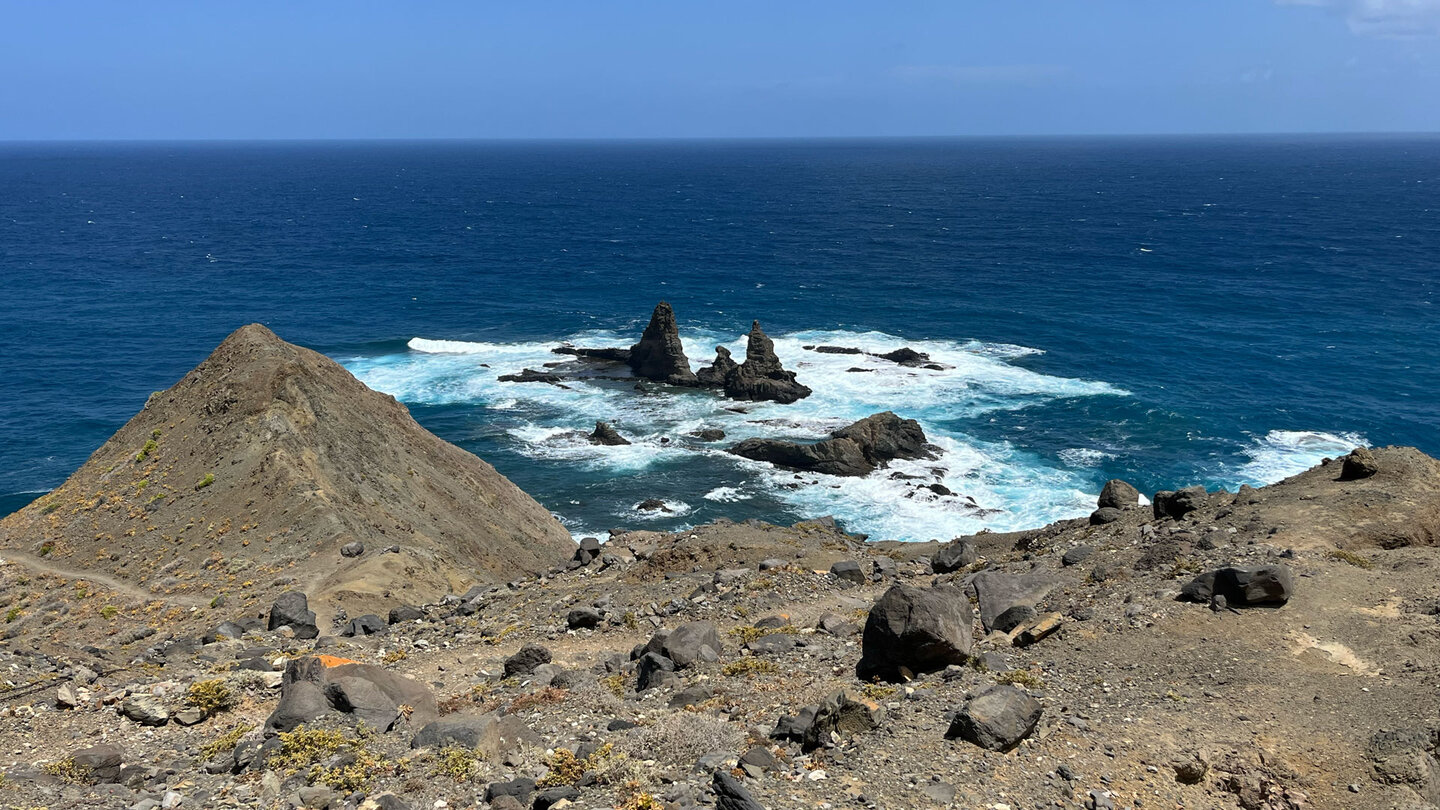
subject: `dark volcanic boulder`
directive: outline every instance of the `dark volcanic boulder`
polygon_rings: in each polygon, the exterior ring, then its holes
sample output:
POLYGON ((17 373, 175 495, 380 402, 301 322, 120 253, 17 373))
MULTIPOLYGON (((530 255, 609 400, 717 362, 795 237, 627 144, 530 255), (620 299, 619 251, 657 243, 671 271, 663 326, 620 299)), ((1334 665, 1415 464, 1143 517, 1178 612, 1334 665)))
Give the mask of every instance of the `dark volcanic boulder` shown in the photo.
POLYGON ((931 362, 930 356, 925 353, 918 352, 908 347, 904 347, 887 353, 875 355, 881 358, 891 361, 903 366, 912 367, 921 367, 931 362))
POLYGON ((696 375, 692 372, 680 338, 674 312, 667 302, 662 301, 655 307, 651 318, 639 341, 631 347, 627 361, 636 375, 649 379, 676 385, 695 385, 697 381, 696 375))
POLYGON ((620 348, 586 348, 574 347, 566 345, 552 349, 553 353, 568 355, 589 359, 615 363, 623 363, 628 364, 631 356, 631 350, 620 348))
POLYGON ((830 696, 818 707, 812 721, 802 734, 801 740, 802 750, 809 751, 823 747, 828 747, 839 738, 872 730, 878 727, 884 716, 884 709, 874 702, 856 696, 847 691, 841 691, 830 696))
POLYGON ((1103 507, 1096 510, 1090 515, 1089 522, 1093 525, 1105 525, 1119 520, 1124 515, 1120 509, 1112 507, 1103 507))
POLYGON ((764 806, 756 801, 737 778, 721 769, 714 772, 713 783, 715 795, 715 810, 765 810, 764 806))
POLYGON ((390 610, 388 616, 388 624, 394 625, 422 619, 426 616, 420 608, 408 605, 400 605, 390 610))
POLYGON ((1138 506, 1140 492, 1127 482, 1117 479, 1113 479, 1106 482, 1098 498, 1097 508, 1108 508, 1123 509, 1138 506))
POLYGON ((1343 458, 1340 480, 1357 480, 1371 477, 1379 471, 1378 461, 1370 450, 1364 447, 1358 447, 1343 458))
POLYGON ((936 671, 952 664, 963 664, 967 659, 972 645, 970 604, 961 591, 951 588, 920 589, 908 585, 894 585, 870 609, 862 637, 862 657, 857 666, 857 674, 863 681, 876 677, 897 682, 910 674, 936 671))
POLYGON ((704 385, 723 388, 726 395, 734 399, 753 401, 772 401, 787 404, 809 396, 812 390, 797 382, 795 373, 785 370, 774 350, 773 341, 763 332, 758 321, 754 321, 748 339, 745 362, 736 366, 727 348, 717 347, 717 358, 710 368, 702 369, 697 376, 699 382, 704 385))
POLYGON ((942 546, 939 551, 932 557, 931 564, 932 572, 938 574, 951 573, 966 567, 976 562, 979 557, 974 542, 967 538, 958 538, 942 546))
POLYGON ((602 624, 603 618, 599 611, 593 608, 581 607, 568 612, 566 621, 569 629, 592 629, 602 624))
POLYGON ((832 433, 834 439, 849 439, 856 442, 867 460, 877 467, 893 459, 916 459, 929 457, 926 437, 918 422, 912 419, 903 419, 892 412, 886 411, 869 416, 832 433))
POLYGON ((997 624, 1000 617, 1015 608, 1020 607, 1032 609, 1056 584, 1055 580, 1043 573, 1015 574, 986 570, 974 576, 973 583, 979 605, 982 624, 987 632, 999 629, 997 624))
POLYGON ((308 656, 290 660, 283 675, 280 700, 264 726, 267 735, 290 730, 333 711, 356 716, 375 726, 388 729, 399 717, 398 706, 409 706, 409 720, 417 726, 430 722, 439 715, 434 693, 423 683, 378 665, 350 663, 327 668, 320 658, 308 656))
POLYGON ((526 368, 517 374, 508 374, 499 376, 497 381, 510 382, 539 382, 555 384, 561 382, 563 378, 559 375, 551 373, 538 371, 526 368))
POLYGON ((685 669, 701 662, 710 662, 717 661, 722 650, 718 628, 714 624, 704 621, 697 621, 680 625, 663 638, 659 649, 662 654, 673 661, 676 669, 685 669))
POLYGON ((901 418, 889 411, 869 416, 833 433, 830 438, 808 445, 773 439, 747 439, 730 448, 729 452, 753 460, 766 462, 785 468, 842 476, 864 476, 894 459, 912 459, 928 457, 929 451, 923 430, 915 420, 901 418))
POLYGON ((593 432, 586 437, 591 444, 611 446, 631 445, 630 441, 621 436, 612 425, 603 421, 597 421, 593 432))
POLYGON ((118 781, 123 759, 123 754, 120 749, 108 744, 99 744, 76 752, 69 757, 76 769, 87 775, 92 781, 100 783, 113 783, 118 781))
POLYGON ((716 388, 723 388, 727 379, 734 374, 738 372, 739 364, 735 362, 729 349, 723 346, 716 346, 716 357, 711 366, 702 368, 697 373, 697 380, 702 386, 716 388))
POLYGON ((432 747, 438 749, 455 746, 471 750, 483 758, 491 760, 524 747, 536 747, 542 744, 540 737, 516 715, 505 715, 496 712, 480 715, 453 714, 427 724, 411 739, 410 748, 417 749, 432 747))
POLYGON ((552 662, 552 655, 548 649, 540 645, 531 643, 524 646, 514 655, 506 659, 504 666, 504 677, 511 677, 519 675, 527 675, 533 673, 538 666, 552 662))
POLYGON ((968 701, 955 716, 946 737, 963 739, 983 748, 994 751, 1011 751, 1023 739, 1033 732, 1042 714, 1042 708, 1038 701, 1016 686, 998 684, 968 701))
POLYGON ((1293 589, 1291 572, 1287 566, 1276 564, 1256 567, 1227 567, 1208 572, 1194 579, 1183 588, 1179 598, 1190 601, 1206 603, 1217 597, 1223 597, 1229 606, 1275 605, 1284 604, 1290 597, 1293 589))
POLYGON ((1156 493, 1153 499, 1153 514, 1156 519, 1169 518, 1179 519, 1200 508, 1205 504, 1207 493, 1203 486, 1196 485, 1176 491, 1161 491, 1156 493))
POLYGON ((851 440, 824 440, 813 444, 803 445, 783 440, 754 438, 745 440, 729 448, 728 452, 751 460, 765 462, 779 467, 840 476, 864 476, 876 469, 865 457, 859 446, 851 440))
POLYGON ((347 637, 366 636, 385 633, 388 628, 387 623, 376 614, 367 614, 351 620, 341 635, 347 637))
POLYGON ((702 441, 709 442, 722 441, 726 436, 725 431, 717 428, 707 428, 695 432, 690 435, 702 441))
POLYGON ((639 657, 636 667, 637 675, 637 692, 677 683, 679 679, 675 674, 675 662, 657 652, 647 652, 639 657))
POLYGON ((316 624, 316 614, 308 609, 308 601, 306 595, 299 591, 289 591, 278 597, 272 605, 267 622, 267 630, 274 630, 282 626, 289 626, 294 630, 296 639, 312 639, 318 637, 318 628, 316 624))

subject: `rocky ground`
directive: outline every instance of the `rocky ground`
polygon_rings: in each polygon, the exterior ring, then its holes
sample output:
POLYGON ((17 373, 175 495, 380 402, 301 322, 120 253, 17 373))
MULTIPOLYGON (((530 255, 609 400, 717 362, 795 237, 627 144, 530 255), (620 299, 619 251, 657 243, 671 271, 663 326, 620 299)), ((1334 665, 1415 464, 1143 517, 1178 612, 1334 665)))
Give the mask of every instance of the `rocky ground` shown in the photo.
MULTIPOLYGON (((71 557, 59 562, 27 550, 1 552, 4 690, 0 692, 0 807, 80 807, 737 808, 1432 808, 1440 804, 1440 554, 1440 463, 1408 448, 1385 448, 1326 464, 1274 486, 1232 494, 1181 490, 1144 505, 1123 485, 1108 487, 1095 516, 1024 533, 979 535, 943 544, 869 543, 822 519, 789 527, 722 523, 675 534, 633 532, 581 548, 567 567, 453 594, 431 605, 310 604, 295 594, 265 605, 144 589, 71 557)), ((298 585, 283 574, 262 584, 275 593, 298 585)))

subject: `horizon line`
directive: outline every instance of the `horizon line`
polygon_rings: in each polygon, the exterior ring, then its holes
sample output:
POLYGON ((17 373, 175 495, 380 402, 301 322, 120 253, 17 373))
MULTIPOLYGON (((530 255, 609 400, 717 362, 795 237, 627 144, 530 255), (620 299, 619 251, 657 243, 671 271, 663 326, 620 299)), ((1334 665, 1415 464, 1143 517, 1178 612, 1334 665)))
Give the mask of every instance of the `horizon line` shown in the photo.
POLYGON ((166 144, 357 143, 607 143, 760 142, 942 140, 1028 140, 1183 138, 1232 138, 1339 137, 1372 138, 1395 137, 1440 137, 1440 130, 1340 130, 1306 131, 1257 130, 1222 132, 1115 132, 963 134, 850 135, 821 135, 585 136, 442 136, 370 137, 366 136, 310 137, 162 137, 130 138, 80 137, 42 138, 0 138, 0 145, 87 144, 166 144))

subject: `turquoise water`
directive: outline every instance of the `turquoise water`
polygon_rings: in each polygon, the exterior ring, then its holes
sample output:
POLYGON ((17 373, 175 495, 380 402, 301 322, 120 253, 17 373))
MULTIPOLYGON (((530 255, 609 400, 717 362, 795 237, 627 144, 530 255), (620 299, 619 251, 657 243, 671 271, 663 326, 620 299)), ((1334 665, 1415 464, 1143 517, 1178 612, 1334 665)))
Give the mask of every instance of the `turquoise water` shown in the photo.
POLYGON ((1409 443, 1440 454, 1440 364, 1434 303, 1440 267, 1440 138, 1238 138, 629 143, 144 144, 0 145, 0 314, 7 326, 0 349, 0 509, 13 509, 58 483, 156 390, 170 385, 236 326, 253 320, 340 360, 369 384, 405 400, 422 424, 489 460, 582 534, 628 525, 672 528, 720 517, 788 520, 828 513, 877 536, 928 540, 982 527, 1015 528, 1085 513, 1104 479, 1125 476, 1147 491, 1191 483, 1225 486, 1274 481, 1358 443, 1409 443), (817 394, 793 406, 763 405, 738 414, 711 393, 639 394, 622 382, 555 387, 497 382, 495 376, 559 359, 547 351, 561 341, 628 346, 660 298, 674 304, 692 361, 708 360, 719 342, 737 349, 752 317, 761 319, 784 360, 817 394), (919 419, 943 455, 855 481, 780 474, 684 439, 702 424, 743 436, 812 437, 881 408, 919 419), (936 372, 803 350, 812 343, 924 350, 951 368, 936 372), (626 448, 594 448, 564 435, 607 418, 638 443, 626 448), (934 480, 971 499, 932 497, 892 472, 934 480), (631 508, 655 496, 673 508, 657 518, 631 508))

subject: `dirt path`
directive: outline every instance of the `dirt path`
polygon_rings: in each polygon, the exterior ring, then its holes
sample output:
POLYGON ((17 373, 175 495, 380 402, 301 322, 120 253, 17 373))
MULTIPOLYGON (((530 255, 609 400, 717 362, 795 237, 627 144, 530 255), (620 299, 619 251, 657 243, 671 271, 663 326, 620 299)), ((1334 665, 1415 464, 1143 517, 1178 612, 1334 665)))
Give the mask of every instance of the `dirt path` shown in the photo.
POLYGON ((186 606, 206 606, 210 600, 199 597, 171 594, 157 594, 126 581, 101 573, 58 565, 51 560, 13 549, 0 550, 0 565, 17 564, 39 573, 70 579, 81 580, 99 585, 118 593, 148 601, 159 600, 186 606))

